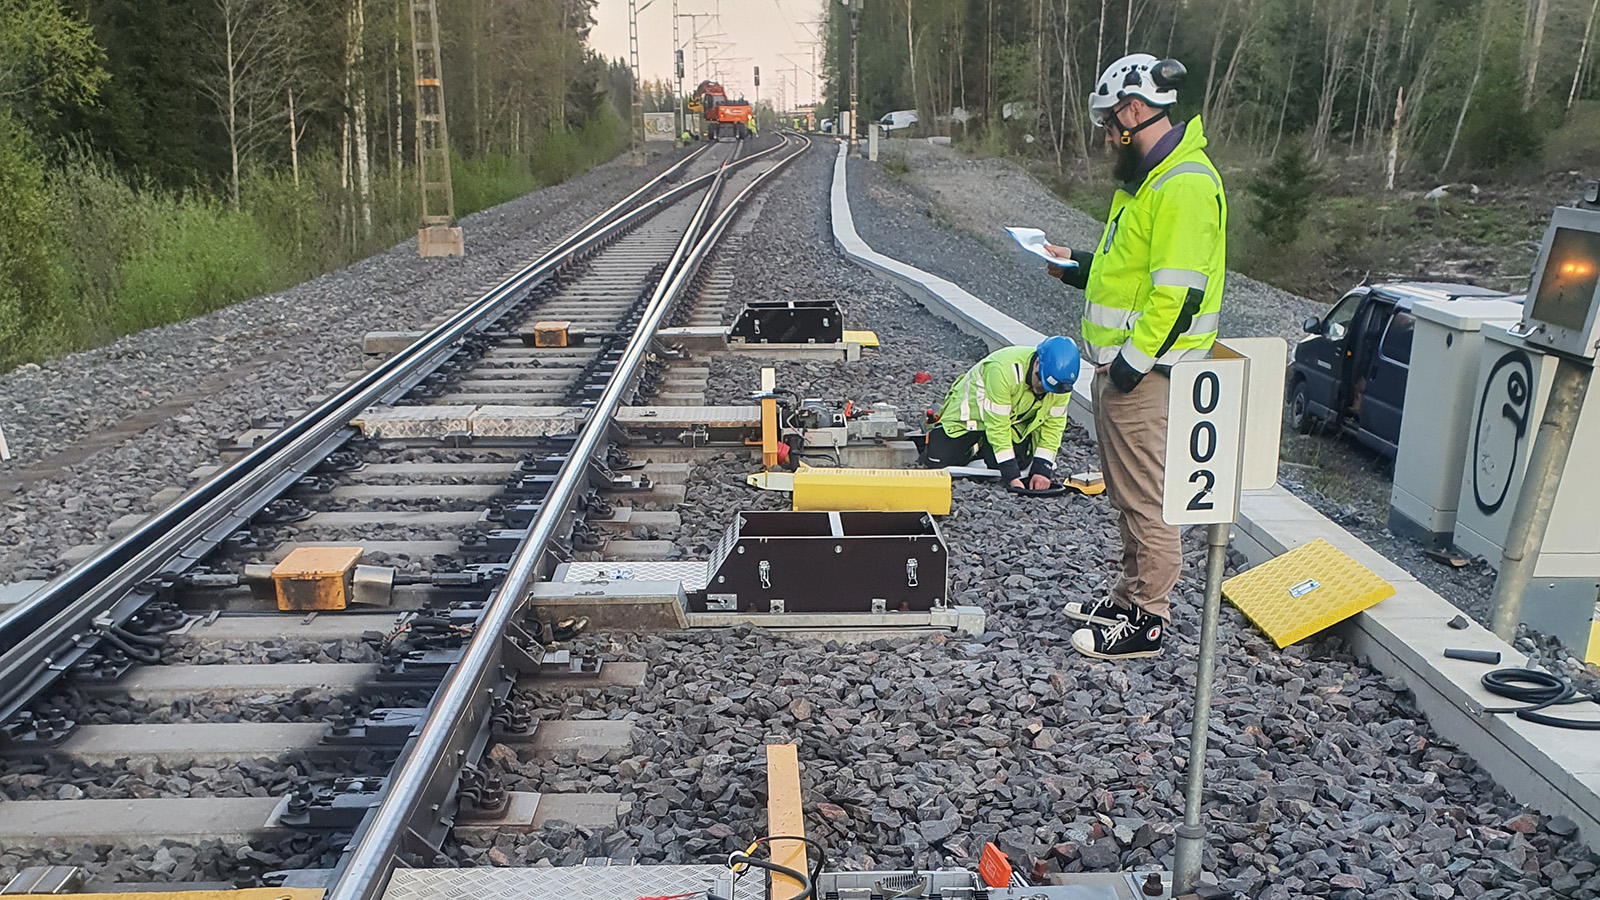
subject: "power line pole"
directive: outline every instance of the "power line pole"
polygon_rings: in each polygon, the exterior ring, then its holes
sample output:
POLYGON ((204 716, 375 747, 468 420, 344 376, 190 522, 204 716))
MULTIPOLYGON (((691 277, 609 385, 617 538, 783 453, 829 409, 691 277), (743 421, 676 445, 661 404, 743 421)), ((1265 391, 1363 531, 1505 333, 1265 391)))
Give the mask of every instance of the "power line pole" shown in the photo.
POLYGON ((858 111, 858 51, 859 17, 863 0, 847 0, 850 13, 850 55, 849 100, 850 110, 849 132, 846 136, 847 146, 853 155, 855 151, 858 111))
POLYGON ((679 25, 678 0, 673 0, 673 33, 674 69, 676 80, 676 86, 674 98, 674 121, 675 125, 674 140, 679 141, 684 132, 683 111, 683 87, 682 83, 684 73, 682 47, 679 32, 679 25))
POLYGON ((639 57, 637 15, 637 0, 629 0, 629 22, 630 66, 632 78, 630 131, 631 135, 632 156, 635 164, 641 164, 640 145, 643 117, 641 93, 642 85, 639 57))
POLYGON ((421 200, 421 227, 418 234, 418 252, 421 257, 464 256, 463 230, 455 225, 448 138, 445 113, 437 11, 435 0, 411 0, 411 31, 415 82, 417 163, 421 200))

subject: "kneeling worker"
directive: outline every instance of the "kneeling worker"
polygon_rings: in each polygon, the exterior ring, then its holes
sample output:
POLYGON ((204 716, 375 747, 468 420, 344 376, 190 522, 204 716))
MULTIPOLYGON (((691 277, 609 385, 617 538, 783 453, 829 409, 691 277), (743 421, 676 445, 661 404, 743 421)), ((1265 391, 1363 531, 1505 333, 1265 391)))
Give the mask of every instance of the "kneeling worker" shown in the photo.
POLYGON ((981 456, 989 467, 999 471, 1002 483, 1015 489, 1040 490, 1051 488, 1054 462, 1064 434, 1070 393, 1079 371, 1080 357, 1076 344, 1069 338, 1053 335, 1034 348, 1023 346, 1006 347, 991 353, 954 382, 942 404, 936 425, 931 426, 921 464, 931 468, 966 465, 981 456))

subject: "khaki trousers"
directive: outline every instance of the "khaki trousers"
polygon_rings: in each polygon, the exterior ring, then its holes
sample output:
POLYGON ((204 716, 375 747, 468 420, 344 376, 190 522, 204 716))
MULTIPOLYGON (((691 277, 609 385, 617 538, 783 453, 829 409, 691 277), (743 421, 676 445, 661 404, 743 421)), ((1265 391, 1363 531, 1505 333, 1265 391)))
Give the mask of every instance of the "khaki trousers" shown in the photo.
POLYGON ((1110 503, 1117 512, 1122 544, 1122 574, 1111 594, 1113 600, 1170 622, 1169 595, 1181 576, 1182 560, 1180 530, 1165 523, 1162 517, 1169 377, 1154 371, 1143 378, 1134 390, 1125 394, 1109 384, 1109 377, 1097 376, 1092 385, 1095 424, 1104 479, 1110 503))

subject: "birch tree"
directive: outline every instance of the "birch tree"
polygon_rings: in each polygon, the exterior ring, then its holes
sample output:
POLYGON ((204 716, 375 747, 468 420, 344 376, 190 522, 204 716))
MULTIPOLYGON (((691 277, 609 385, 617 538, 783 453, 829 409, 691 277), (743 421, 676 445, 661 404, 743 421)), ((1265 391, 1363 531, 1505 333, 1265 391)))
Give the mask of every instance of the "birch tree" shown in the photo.
POLYGON ((295 64, 293 24, 281 0, 213 0, 216 14, 211 71, 200 81, 199 88, 215 107, 226 137, 229 162, 229 199, 235 210, 240 206, 241 169, 271 140, 288 114, 282 100, 291 86, 295 64))

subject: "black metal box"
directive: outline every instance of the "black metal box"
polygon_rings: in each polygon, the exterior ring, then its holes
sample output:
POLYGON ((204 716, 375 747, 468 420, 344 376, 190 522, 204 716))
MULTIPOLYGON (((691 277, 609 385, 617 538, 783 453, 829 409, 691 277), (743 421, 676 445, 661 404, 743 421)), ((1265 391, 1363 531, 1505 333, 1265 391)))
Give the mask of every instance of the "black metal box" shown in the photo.
POLYGON ((706 590, 689 596, 692 612, 853 613, 923 611, 948 605, 948 552, 933 516, 920 512, 818 512, 746 511, 739 513, 711 554, 706 590))
POLYGON ((795 301, 766 301, 747 303, 736 320, 730 332, 730 339, 753 343, 810 343, 831 344, 843 341, 843 327, 842 316, 837 302, 833 300, 799 300, 795 301))

